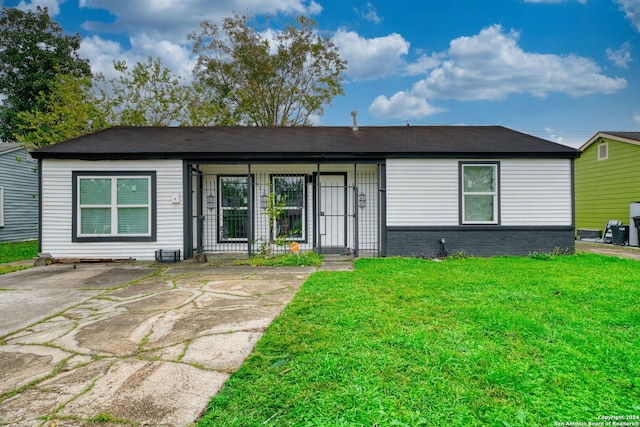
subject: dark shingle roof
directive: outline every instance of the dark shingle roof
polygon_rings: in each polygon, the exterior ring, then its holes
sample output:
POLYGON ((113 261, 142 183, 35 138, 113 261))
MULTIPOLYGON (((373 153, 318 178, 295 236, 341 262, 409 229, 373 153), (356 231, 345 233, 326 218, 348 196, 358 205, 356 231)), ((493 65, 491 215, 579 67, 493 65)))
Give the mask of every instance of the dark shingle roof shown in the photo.
POLYGON ((580 153, 575 149, 499 126, 404 126, 400 127, 361 127, 356 132, 348 127, 116 127, 36 150, 31 154, 36 158, 89 159, 155 159, 162 158, 200 160, 307 160, 318 158, 333 160, 379 159, 397 157, 550 157, 573 158, 580 153))
POLYGON ((602 131, 601 133, 628 139, 638 141, 640 141, 640 132, 624 132, 606 131, 602 131))
POLYGON ((601 137, 614 139, 633 144, 640 145, 640 132, 630 132, 608 131, 600 131, 593 136, 578 149, 582 152, 585 151, 587 148, 597 141, 599 141, 601 137))

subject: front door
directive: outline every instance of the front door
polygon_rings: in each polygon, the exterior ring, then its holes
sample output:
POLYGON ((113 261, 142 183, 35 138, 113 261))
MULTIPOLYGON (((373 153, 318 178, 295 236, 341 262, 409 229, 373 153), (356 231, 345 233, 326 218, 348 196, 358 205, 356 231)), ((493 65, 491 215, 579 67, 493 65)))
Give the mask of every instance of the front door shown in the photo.
POLYGON ((347 200, 346 177, 344 174, 321 174, 318 179, 317 220, 317 244, 321 253, 344 253, 347 246, 347 200))

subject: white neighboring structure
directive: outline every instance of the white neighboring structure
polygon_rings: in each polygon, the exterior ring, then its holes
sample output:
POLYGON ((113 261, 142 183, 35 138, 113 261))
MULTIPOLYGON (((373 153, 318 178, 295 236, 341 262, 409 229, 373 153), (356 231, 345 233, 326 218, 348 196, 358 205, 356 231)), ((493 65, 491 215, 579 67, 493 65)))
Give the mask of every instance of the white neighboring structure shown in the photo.
POLYGON ((0 242, 13 242, 29 240, 34 240, 38 238, 38 175, 37 162, 31 158, 27 151, 22 145, 15 143, 0 143, 0 242))

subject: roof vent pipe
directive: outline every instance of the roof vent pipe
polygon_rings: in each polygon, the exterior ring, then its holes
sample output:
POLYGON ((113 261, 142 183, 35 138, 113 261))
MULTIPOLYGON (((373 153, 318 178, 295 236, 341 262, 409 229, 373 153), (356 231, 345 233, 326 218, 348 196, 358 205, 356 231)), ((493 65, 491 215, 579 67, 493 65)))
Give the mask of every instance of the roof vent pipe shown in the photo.
POLYGON ((352 130, 354 131, 358 131, 357 118, 358 111, 352 111, 351 114, 353 121, 353 125, 352 130))

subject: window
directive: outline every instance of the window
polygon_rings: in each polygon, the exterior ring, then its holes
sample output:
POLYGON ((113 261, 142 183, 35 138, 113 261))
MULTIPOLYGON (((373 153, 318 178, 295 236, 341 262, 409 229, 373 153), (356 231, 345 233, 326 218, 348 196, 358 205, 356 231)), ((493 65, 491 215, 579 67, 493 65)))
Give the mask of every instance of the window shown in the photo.
POLYGON ((218 216, 219 238, 219 242, 240 242, 248 240, 248 212, 249 190, 249 180, 247 176, 238 177, 230 176, 219 176, 220 199, 219 204, 221 211, 218 216))
POLYGON ((305 240, 306 233, 305 194, 305 176, 273 176, 272 183, 275 200, 283 205, 283 212, 280 218, 276 220, 274 234, 276 238, 291 240, 301 241, 305 240))
POLYGON ((151 172, 140 173, 136 172, 117 174, 107 173, 73 172, 74 190, 73 200, 74 210, 73 233, 74 241, 99 241, 103 240, 120 241, 155 241, 155 173, 151 172))
POLYGON ((0 227, 4 227, 4 191, 3 187, 0 187, 0 227))
POLYGON ((604 160, 608 159, 608 143, 602 143, 598 145, 598 160, 604 160))
POLYGON ((498 163, 489 164, 485 163, 462 163, 461 168, 461 212, 463 224, 498 224, 498 163))

